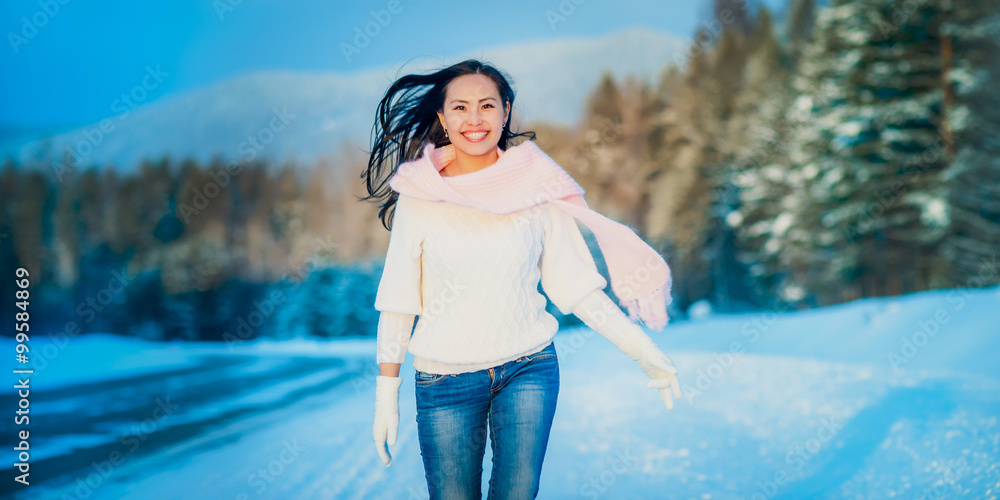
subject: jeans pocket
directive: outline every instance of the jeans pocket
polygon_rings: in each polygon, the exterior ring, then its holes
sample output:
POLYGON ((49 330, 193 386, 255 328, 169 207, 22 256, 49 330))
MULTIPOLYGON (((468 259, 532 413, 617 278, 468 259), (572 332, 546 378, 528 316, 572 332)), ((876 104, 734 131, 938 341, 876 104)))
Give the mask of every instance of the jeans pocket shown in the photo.
POLYGON ((434 385, 441 382, 450 376, 446 374, 437 374, 419 371, 416 371, 415 376, 415 384, 422 387, 427 386, 434 385))

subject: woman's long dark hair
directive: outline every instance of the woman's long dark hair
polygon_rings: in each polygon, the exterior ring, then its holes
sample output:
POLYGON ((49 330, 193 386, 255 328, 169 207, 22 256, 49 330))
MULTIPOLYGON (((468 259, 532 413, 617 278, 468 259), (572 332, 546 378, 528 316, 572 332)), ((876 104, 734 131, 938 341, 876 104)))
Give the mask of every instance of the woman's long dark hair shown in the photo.
POLYGON ((495 83, 503 103, 501 109, 510 104, 510 113, 499 138, 498 147, 507 150, 509 139, 525 136, 535 139, 535 132, 514 133, 510 130, 514 108, 515 93, 508 82, 509 78, 494 67, 477 60, 469 59, 428 75, 411 74, 401 77, 389 87, 378 107, 373 132, 372 149, 366 170, 360 176, 366 179, 367 196, 360 199, 382 202, 379 215, 385 228, 391 230, 391 215, 388 210, 394 207, 399 195, 387 183, 401 163, 417 158, 421 151, 421 146, 432 141, 437 148, 451 143, 444 131, 436 112, 442 112, 447 88, 451 81, 460 76, 471 74, 482 74, 488 77, 495 83))

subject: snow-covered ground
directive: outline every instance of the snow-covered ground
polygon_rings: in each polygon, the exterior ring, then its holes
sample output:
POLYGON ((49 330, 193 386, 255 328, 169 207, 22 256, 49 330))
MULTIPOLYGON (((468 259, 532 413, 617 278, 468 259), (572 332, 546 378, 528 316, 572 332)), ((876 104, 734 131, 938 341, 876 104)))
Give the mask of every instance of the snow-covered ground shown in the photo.
MULTIPOLYGON (((654 389, 646 389, 642 370, 606 340, 587 328, 564 329, 554 339, 560 360, 561 390, 538 498, 790 499, 798 498, 997 498, 1000 476, 1000 286, 976 290, 944 290, 891 298, 870 299, 803 312, 770 311, 679 322, 652 336, 677 365, 685 394, 672 411, 666 410, 654 389)), ((163 345, 105 335, 74 337, 32 380, 32 487, 12 494, 14 469, 7 467, 3 491, 12 498, 107 499, 222 499, 427 498, 416 432, 412 367, 407 359, 400 397, 400 425, 392 468, 382 466, 371 439, 375 369, 373 340, 254 342, 228 349, 225 345, 163 345)), ((0 420, 7 444, 16 430, 10 418, 0 420)), ((484 494, 489 478, 491 454, 487 446, 483 476, 484 494)), ((17 405, 9 387, 0 397, 7 409, 17 405)), ((35 337, 32 350, 41 350, 46 342, 35 337)))

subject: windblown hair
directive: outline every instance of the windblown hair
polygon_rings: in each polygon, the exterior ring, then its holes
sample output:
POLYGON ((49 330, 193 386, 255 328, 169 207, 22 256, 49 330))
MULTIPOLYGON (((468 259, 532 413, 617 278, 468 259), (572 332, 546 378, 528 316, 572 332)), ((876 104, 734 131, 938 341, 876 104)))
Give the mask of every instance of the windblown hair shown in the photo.
MULTIPOLYGON (((412 74, 401 77, 388 88, 376 111, 376 121, 373 127, 372 149, 367 168, 360 176, 366 179, 367 196, 360 199, 381 202, 379 216, 385 228, 391 230, 391 215, 388 210, 393 210, 399 194, 392 190, 388 183, 400 164, 417 158, 426 142, 433 142, 437 148, 451 143, 441 125, 436 113, 442 112, 447 89, 452 79, 469 74, 481 74, 487 76, 495 83, 501 98, 501 109, 510 104, 510 117, 514 110, 515 93, 508 81, 509 77, 494 67, 477 60, 469 59, 427 75, 412 74)), ((508 117, 498 142, 498 147, 506 150, 510 139, 522 136, 535 140, 535 132, 513 133, 510 128, 512 120, 508 117)))

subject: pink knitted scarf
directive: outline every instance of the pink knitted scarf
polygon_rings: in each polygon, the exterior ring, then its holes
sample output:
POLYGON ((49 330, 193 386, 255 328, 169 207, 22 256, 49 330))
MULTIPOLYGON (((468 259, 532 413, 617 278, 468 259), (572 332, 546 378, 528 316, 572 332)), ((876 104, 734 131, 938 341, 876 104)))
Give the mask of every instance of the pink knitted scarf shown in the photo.
POLYGON ((548 202, 565 211, 587 226, 595 235, 606 262, 612 289, 633 321, 640 320, 649 328, 660 332, 668 322, 666 307, 670 302, 671 272, 664 259, 628 227, 590 209, 583 197, 584 190, 553 160, 532 141, 527 140, 504 151, 498 148, 499 158, 494 164, 476 171, 455 176, 442 176, 439 172, 455 158, 454 146, 449 144, 436 149, 433 143, 424 143, 421 157, 401 164, 389 182, 391 188, 400 193, 424 200, 449 202, 496 214, 506 214, 548 202))

